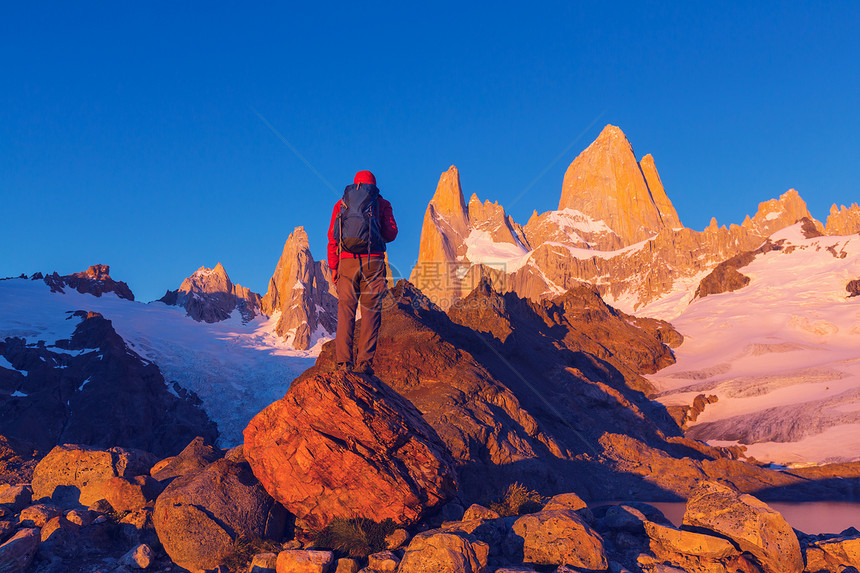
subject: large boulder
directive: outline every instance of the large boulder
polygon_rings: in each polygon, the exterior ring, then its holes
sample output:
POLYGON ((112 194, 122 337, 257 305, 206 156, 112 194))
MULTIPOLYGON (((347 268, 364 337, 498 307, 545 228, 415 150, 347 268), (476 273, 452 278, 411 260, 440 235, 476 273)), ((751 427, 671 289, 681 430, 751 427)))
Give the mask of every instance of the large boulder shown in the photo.
POLYGON ((688 531, 681 530, 647 521, 643 521, 644 529, 649 538, 649 548, 656 558, 664 563, 669 563, 691 573, 707 573, 726 570, 740 557, 740 553, 727 539, 688 531))
POLYGON ((270 497, 257 481, 246 464, 239 464, 221 458, 197 472, 176 478, 157 499, 153 519, 158 537, 166 552, 176 564, 189 570, 211 569, 217 566, 232 549, 235 539, 242 536, 275 539, 280 539, 283 534, 286 516, 284 509, 270 497))
POLYGON ((32 485, 34 499, 51 498, 54 502, 65 506, 80 505, 87 506, 104 497, 104 486, 113 476, 130 477, 147 474, 156 460, 151 454, 137 450, 130 450, 116 447, 104 450, 86 446, 66 444, 54 447, 37 465, 34 471, 32 485))
POLYGON ((595 531, 574 511, 567 509, 560 510, 548 510, 522 516, 515 522, 509 535, 509 546, 518 555, 521 549, 524 562, 542 565, 566 565, 588 569, 603 570, 609 567, 602 537, 595 531))
POLYGON ((484 573, 487 569, 489 554, 489 545, 462 531, 444 531, 433 530, 416 535, 409 544, 401 561, 398 569, 398 573, 484 573))
POLYGON ((709 481, 700 483, 688 500, 682 523, 689 528, 713 533, 731 540, 739 549, 752 555, 758 562, 766 573, 801 573, 805 567, 798 539, 792 528, 779 513, 760 500, 748 494, 742 494, 733 488, 718 482, 709 481))
POLYGON ((308 377, 294 382, 285 396, 255 416, 245 430, 244 455, 267 491, 312 529, 322 528, 336 517, 364 517, 379 521, 390 518, 399 523, 412 523, 449 501, 457 491, 456 471, 450 453, 414 406, 379 380, 350 373, 339 372, 308 377))

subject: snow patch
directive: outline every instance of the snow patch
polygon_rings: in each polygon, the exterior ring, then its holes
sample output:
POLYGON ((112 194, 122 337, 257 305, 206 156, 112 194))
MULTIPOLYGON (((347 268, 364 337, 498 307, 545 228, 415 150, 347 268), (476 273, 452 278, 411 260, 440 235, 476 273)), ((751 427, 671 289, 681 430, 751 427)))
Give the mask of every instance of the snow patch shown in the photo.
MULTIPOLYGON (((742 271, 751 278, 749 285, 737 291, 697 299, 684 307, 684 296, 678 293, 646 306, 640 314, 669 320, 686 339, 675 351, 676 364, 647 377, 660 391, 659 401, 665 404, 690 404, 697 393, 716 394, 720 400, 707 406, 695 425, 742 416, 755 416, 774 408, 775 419, 824 399, 831 405, 823 414, 825 422, 814 433, 792 442, 752 443, 746 453, 762 461, 783 464, 860 460, 860 426, 852 420, 858 411, 856 396, 860 389, 860 347, 857 343, 860 298, 847 298, 846 284, 860 275, 860 236, 804 238, 798 223, 773 235, 771 240, 784 240, 784 248, 760 255, 742 271), (833 257, 832 248, 845 253, 845 258, 833 257)), ((734 442, 709 440, 714 446, 734 442)))

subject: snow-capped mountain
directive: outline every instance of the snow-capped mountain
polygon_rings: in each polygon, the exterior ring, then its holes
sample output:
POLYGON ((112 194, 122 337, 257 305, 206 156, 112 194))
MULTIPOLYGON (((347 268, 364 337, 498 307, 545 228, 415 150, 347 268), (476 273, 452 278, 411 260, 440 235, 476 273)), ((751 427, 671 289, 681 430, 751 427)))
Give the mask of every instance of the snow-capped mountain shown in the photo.
MULTIPOLYGON (((97 296, 78 292, 70 288, 58 289, 50 274, 45 280, 9 279, 0 281, 0 340, 21 339, 26 348, 47 347, 49 352, 73 337, 78 320, 69 320, 70 312, 97 312, 110 322, 129 350, 146 362, 156 365, 163 376, 165 389, 180 397, 188 391, 196 394, 204 411, 217 425, 222 447, 241 443, 241 432, 254 414, 284 394, 292 380, 312 364, 322 342, 305 351, 297 351, 276 332, 277 318, 261 316, 245 321, 239 309, 234 309, 227 320, 212 323, 193 321, 184 308, 153 302, 146 304, 121 297, 111 290, 97 296)), ((27 376, 27 369, 7 356, 0 361, 0 375, 19 379, 27 376)), ((16 400, 25 401, 27 392, 4 386, 2 400, 7 405, 16 400)), ((112 384, 123 384, 123 375, 112 378, 112 384)))
POLYGON ((647 378, 660 390, 659 400, 667 405, 690 405, 698 394, 718 397, 690 424, 687 435, 717 445, 744 444, 749 455, 763 461, 785 464, 857 461, 860 457, 860 300, 847 290, 848 283, 860 277, 860 235, 806 237, 801 223, 772 234, 769 241, 775 247, 755 255, 736 271, 749 279, 747 285, 730 292, 714 294, 689 301, 691 294, 669 296, 642 309, 640 313, 669 320, 686 339, 676 351, 677 363, 647 378))

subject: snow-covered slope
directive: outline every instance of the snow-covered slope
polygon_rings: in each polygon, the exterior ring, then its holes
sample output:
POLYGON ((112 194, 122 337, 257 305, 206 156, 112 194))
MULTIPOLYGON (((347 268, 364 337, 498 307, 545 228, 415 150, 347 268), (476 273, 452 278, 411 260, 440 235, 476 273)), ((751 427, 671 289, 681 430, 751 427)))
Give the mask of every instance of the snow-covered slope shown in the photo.
POLYGON ((78 293, 67 287, 65 294, 52 292, 42 280, 11 279, 0 281, 0 338, 21 337, 31 344, 41 340, 50 345, 56 340, 70 338, 78 321, 67 319, 69 311, 82 310, 99 312, 112 323, 117 332, 135 352, 158 365, 169 387, 172 381, 197 394, 210 418, 217 423, 220 434, 219 445, 228 447, 242 442, 242 431, 249 420, 264 407, 283 396, 293 378, 312 365, 326 337, 317 339, 309 351, 297 351, 275 333, 278 315, 269 319, 259 316, 244 324, 238 310, 226 321, 210 324, 197 322, 186 316, 185 309, 156 302, 146 304, 121 299, 111 292, 99 297, 78 293))
POLYGON ((770 238, 775 243, 784 239, 783 248, 757 256, 752 263, 738 270, 751 279, 747 286, 734 292, 713 295, 687 303, 688 296, 671 295, 638 312, 670 321, 686 340, 676 351, 677 363, 647 378, 662 391, 659 400, 668 405, 689 405, 697 394, 716 395, 719 401, 706 407, 687 434, 715 445, 747 444, 747 456, 782 464, 797 464, 860 460, 860 297, 850 298, 845 286, 850 280, 860 278, 860 235, 804 238, 800 224, 779 231, 770 238))

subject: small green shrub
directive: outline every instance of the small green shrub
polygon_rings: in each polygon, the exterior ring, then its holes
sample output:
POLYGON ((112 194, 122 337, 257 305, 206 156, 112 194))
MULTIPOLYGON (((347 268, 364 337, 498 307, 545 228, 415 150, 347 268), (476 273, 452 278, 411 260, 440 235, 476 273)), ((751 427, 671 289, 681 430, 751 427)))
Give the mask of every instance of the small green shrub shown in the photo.
POLYGON ((385 538, 397 529, 397 525, 390 517, 380 523, 367 518, 356 518, 352 519, 336 518, 323 530, 314 537, 314 545, 320 548, 329 549, 353 558, 365 558, 369 555, 385 550, 385 538))
POLYGON ((227 566, 230 571, 247 571, 254 556, 259 553, 279 553, 282 549, 282 545, 274 541, 253 537, 240 537, 234 540, 233 547, 230 553, 224 558, 223 565, 227 566))
POLYGON ((527 489, 524 485, 517 482, 510 484, 505 494, 500 498, 490 503, 490 509, 496 512, 502 517, 517 516, 538 511, 543 507, 542 496, 536 491, 527 489))

